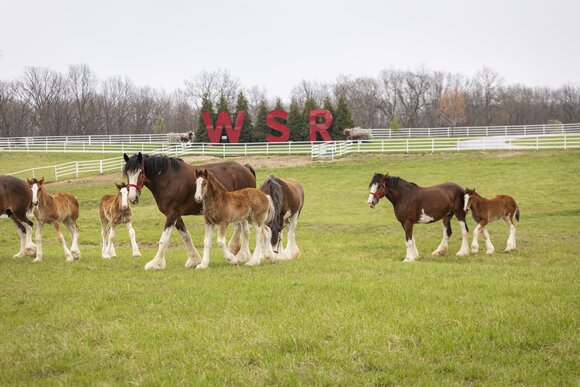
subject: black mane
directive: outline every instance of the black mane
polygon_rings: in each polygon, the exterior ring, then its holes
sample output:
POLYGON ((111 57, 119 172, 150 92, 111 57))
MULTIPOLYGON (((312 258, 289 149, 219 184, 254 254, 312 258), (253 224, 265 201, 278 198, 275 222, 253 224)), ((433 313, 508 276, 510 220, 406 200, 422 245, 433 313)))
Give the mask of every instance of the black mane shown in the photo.
MULTIPOLYGON (((418 187, 415 183, 409 182, 397 176, 388 176, 386 177, 387 181, 387 185, 390 187, 395 188, 401 183, 406 184, 410 184, 416 187, 418 187)), ((382 179, 386 176, 380 173, 375 173, 369 185, 370 188, 373 184, 379 184, 382 179)))
MULTIPOLYGON (((143 163, 146 175, 157 175, 166 173, 169 166, 175 170, 179 170, 181 166, 180 164, 183 160, 179 158, 171 157, 164 155, 143 155, 143 163)), ((138 155, 134 155, 129 158, 124 167, 123 172, 126 176, 130 172, 136 171, 140 169, 141 165, 138 159, 138 155)))

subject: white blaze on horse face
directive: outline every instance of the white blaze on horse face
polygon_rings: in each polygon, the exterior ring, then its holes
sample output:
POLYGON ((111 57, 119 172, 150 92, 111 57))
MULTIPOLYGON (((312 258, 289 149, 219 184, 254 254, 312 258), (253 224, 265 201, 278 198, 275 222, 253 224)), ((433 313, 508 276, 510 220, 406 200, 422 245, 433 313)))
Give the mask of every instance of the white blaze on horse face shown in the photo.
POLYGON ((197 203, 201 203, 203 199, 203 186, 204 178, 202 177, 198 177, 196 180, 196 190, 194 198, 197 203))
POLYGON ((464 197, 464 211, 467 212, 469 206, 469 202, 470 198, 469 194, 465 194, 464 197))
POLYGON ((430 216, 425 213, 424 209, 422 209, 422 213, 419 219, 419 223, 429 223, 433 221, 434 219, 434 218, 430 216))
POLYGON ((375 196, 376 193, 378 188, 378 184, 376 183, 372 185, 371 184, 369 196, 367 202, 367 203, 372 209, 378 202, 378 201, 375 196))
MULTIPOLYGON (((128 194, 128 198, 131 203, 135 204, 138 200, 139 192, 135 187, 136 186, 131 186, 129 189, 128 194)), ((128 178, 129 184, 133 185, 137 185, 140 173, 141 173, 138 169, 137 171, 133 171, 127 174, 128 178)))
POLYGON ((121 195, 121 208, 123 209, 127 209, 128 207, 128 190, 126 187, 122 187, 120 191, 121 195))
POLYGON ((37 183, 34 183, 31 188, 32 194, 32 204, 36 206, 37 204, 38 206, 38 192, 39 188, 37 183))

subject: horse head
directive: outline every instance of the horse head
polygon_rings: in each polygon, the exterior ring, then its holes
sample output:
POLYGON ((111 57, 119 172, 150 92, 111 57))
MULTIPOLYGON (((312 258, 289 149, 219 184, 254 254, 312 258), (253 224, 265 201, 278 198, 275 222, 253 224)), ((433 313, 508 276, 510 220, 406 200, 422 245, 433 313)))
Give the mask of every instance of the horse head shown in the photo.
POLYGON ((129 190, 127 186, 124 182, 120 184, 115 183, 115 184, 121 196, 121 208, 122 210, 126 210, 129 206, 128 199, 128 194, 129 190))
POLYGON ((473 189, 465 188, 464 193, 465 191, 464 198, 464 211, 467 212, 471 207, 473 201, 472 198, 477 197, 479 197, 479 195, 475 190, 475 186, 473 189))
POLYGON ((385 189, 383 184, 383 180, 388 176, 388 173, 384 175, 380 173, 375 173, 369 185, 369 195, 367 203, 372 209, 377 205, 379 201, 385 194, 385 189))
POLYGON ((197 169, 195 170, 195 174, 196 188, 194 198, 197 203, 201 203, 203 200, 204 190, 208 179, 209 173, 207 169, 197 169))
POLYGON ((28 185, 32 192, 32 205, 37 206, 39 202, 39 192, 43 189, 44 181, 44 177, 40 177, 42 178, 39 180, 35 178, 29 179, 27 179, 27 181, 28 185))
POLYGON ((129 184, 127 185, 128 191, 128 199, 133 204, 138 204, 140 193, 146 179, 144 165, 143 156, 140 151, 139 153, 130 157, 125 153, 124 155, 125 165, 123 173, 127 176, 129 184))

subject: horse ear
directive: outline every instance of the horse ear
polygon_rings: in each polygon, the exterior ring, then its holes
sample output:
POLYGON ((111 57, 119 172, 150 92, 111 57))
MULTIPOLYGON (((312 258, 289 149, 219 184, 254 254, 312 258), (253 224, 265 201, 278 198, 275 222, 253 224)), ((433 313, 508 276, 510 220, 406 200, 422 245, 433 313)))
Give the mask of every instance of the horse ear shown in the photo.
POLYGON ((115 183, 115 185, 119 191, 122 187, 122 185, 120 185, 117 183, 115 183))
POLYGON ((33 180, 27 178, 27 182, 29 186, 32 186, 33 184, 33 180))
POLYGON ((207 179, 208 177, 209 172, 208 171, 207 169, 203 169, 202 174, 203 177, 207 179))
POLYGON ((123 156, 126 163, 127 162, 129 161, 129 157, 125 152, 123 156))
POLYGON ((142 153, 140 151, 138 154, 138 159, 139 163, 142 163, 143 157, 142 153))
POLYGON ((43 184, 45 180, 44 181, 44 176, 42 176, 40 180, 38 182, 39 185, 42 185, 43 184))

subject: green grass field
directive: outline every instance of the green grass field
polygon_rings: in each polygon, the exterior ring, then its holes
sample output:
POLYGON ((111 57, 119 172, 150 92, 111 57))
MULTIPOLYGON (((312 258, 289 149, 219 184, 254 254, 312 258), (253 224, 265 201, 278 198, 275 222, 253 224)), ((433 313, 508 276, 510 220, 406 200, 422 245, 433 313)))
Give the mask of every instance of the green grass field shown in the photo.
MULTIPOLYGON (((173 385, 177 384, 290 385, 302 384, 359 385, 367 384, 438 385, 575 385, 579 384, 580 252, 580 151, 542 151, 358 156, 288 168, 257 168, 259 183, 271 173, 300 180, 306 191, 306 204, 298 226, 297 241, 303 255, 297 260, 275 263, 263 262, 260 267, 229 266, 215 243, 208 271, 185 270, 186 252, 176 232, 167 253, 167 269, 148 273, 142 269, 155 253, 164 222, 148 190, 144 190, 140 204, 133 208, 135 227, 143 258, 133 258, 126 229, 117 230, 117 259, 102 260, 97 208, 101 195, 113 192, 115 177, 47 186, 51 193, 64 190, 76 194, 81 202, 81 261, 67 263, 51 227, 44 227, 44 262, 34 265, 31 258, 12 258, 20 246, 15 229, 7 219, 0 220, 0 384, 104 385, 117 384, 173 385), (515 196, 521 210, 516 253, 502 254, 509 233, 503 221, 488 226, 497 253, 455 257, 460 244, 459 226, 454 218, 449 257, 430 257, 441 238, 440 224, 418 225, 414 231, 422 258, 414 264, 402 263, 405 253, 404 233, 394 217, 391 204, 383 199, 374 211, 366 205, 369 181, 374 172, 388 172, 425 186, 447 181, 474 187, 486 198, 501 193, 515 196)), ((185 219, 198 250, 202 251, 202 217, 185 219)), ((18 164, 20 155, 1 155, 2 163, 18 164)))

